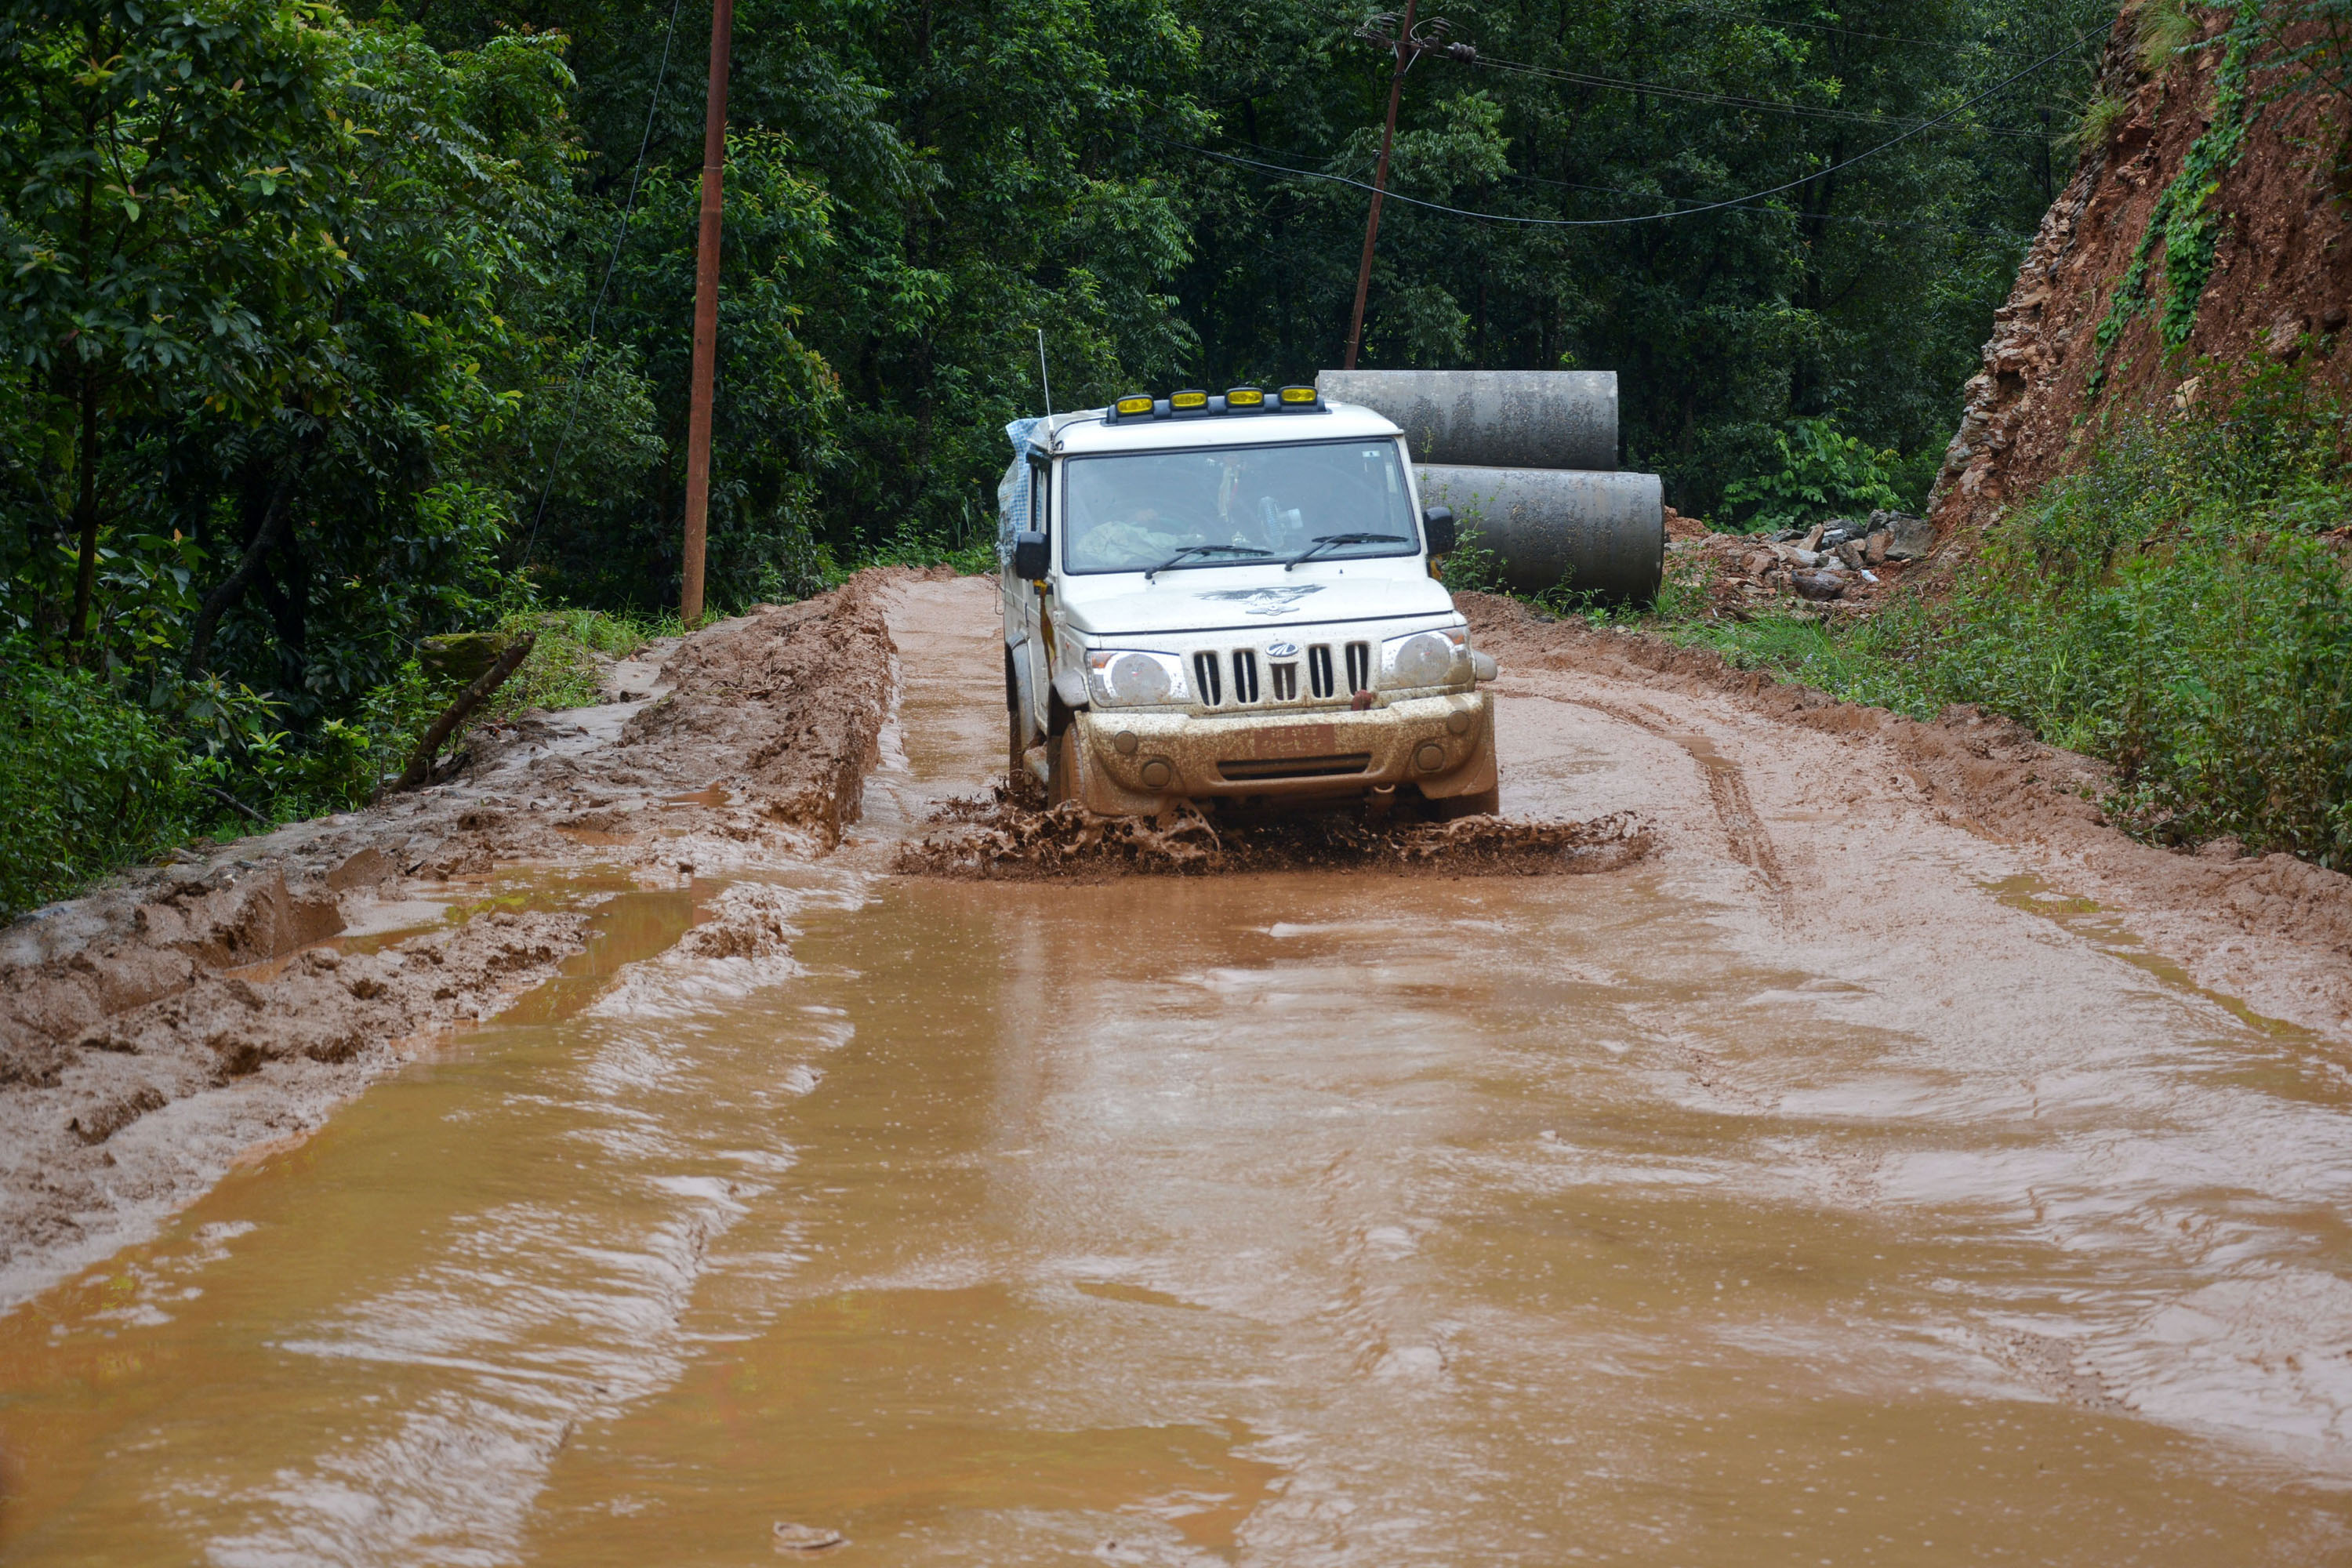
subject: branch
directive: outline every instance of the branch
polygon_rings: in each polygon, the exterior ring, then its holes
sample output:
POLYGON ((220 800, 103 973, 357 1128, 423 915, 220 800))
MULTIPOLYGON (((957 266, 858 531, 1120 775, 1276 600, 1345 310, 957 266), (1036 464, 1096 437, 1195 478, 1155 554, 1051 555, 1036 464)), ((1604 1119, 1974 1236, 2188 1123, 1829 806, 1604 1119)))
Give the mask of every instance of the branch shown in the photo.
POLYGON ((536 633, 526 634, 503 651, 490 667, 457 697, 425 732, 404 770, 387 793, 398 793, 420 786, 429 778, 434 756, 451 733, 519 668, 535 646, 536 633))
POLYGON ((271 826, 268 818, 246 805, 226 791, 209 784, 198 784, 201 791, 265 828, 271 826))

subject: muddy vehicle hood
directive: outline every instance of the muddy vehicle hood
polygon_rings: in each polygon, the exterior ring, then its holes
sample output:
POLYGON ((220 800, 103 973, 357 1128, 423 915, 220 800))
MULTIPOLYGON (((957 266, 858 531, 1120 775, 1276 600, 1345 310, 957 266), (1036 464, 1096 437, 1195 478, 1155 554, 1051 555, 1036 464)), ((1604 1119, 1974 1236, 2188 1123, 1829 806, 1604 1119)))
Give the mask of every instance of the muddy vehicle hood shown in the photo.
POLYGON ((1423 575, 1307 577, 1267 568, 1201 573, 1144 587, 1137 577, 1124 574, 1097 595, 1064 584, 1061 619, 1073 629, 1090 636, 1115 637, 1454 615, 1450 595, 1441 584, 1423 575))

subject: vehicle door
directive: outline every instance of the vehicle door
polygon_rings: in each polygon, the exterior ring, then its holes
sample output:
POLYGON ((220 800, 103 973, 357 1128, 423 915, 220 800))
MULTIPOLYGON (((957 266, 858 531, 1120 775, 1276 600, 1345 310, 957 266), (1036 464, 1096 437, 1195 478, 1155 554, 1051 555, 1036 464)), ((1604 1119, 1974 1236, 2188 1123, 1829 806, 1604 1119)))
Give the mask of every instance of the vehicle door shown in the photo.
MULTIPOLYGON (((1020 583, 1023 641, 1020 655, 1029 700, 1034 734, 1045 733, 1052 674, 1051 574, 1045 583, 1020 583)), ((1050 560, 1059 560, 1053 528, 1053 468, 1049 459, 1034 452, 1028 458, 1028 530, 1047 535, 1050 560)))

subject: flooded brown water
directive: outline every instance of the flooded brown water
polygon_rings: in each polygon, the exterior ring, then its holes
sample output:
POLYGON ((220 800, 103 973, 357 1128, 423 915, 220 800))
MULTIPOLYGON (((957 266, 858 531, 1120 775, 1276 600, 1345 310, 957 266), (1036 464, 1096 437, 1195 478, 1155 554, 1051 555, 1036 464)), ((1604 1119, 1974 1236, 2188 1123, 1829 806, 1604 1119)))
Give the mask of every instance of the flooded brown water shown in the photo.
MULTIPOLYGON (((1757 780, 1728 848, 1688 741, 1620 731, 1571 698, 1524 688, 1506 705, 1513 809, 1654 802, 1676 848, 1610 877, 1460 881, 1300 874, 1065 887, 938 883, 874 875, 872 851, 757 878, 792 914, 791 959, 656 959, 719 891, 709 883, 617 896, 572 973, 432 1061, 368 1090, 310 1141, 258 1157, 145 1244, 0 1320, 0 1560, 28 1563, 772 1563, 779 1521, 841 1531, 829 1561, 883 1563, 2309 1563, 2352 1561, 2352 1288, 2347 1282, 2352 1097, 2335 1047, 2192 987, 2135 950, 2127 925, 1958 833, 1843 876, 1841 902, 1809 902, 1810 870, 1844 852, 1757 780), (1777 832, 1794 909, 1766 896, 1735 834, 1777 832)), ((873 800, 878 837, 993 762, 939 649, 909 634, 904 743, 873 800)))

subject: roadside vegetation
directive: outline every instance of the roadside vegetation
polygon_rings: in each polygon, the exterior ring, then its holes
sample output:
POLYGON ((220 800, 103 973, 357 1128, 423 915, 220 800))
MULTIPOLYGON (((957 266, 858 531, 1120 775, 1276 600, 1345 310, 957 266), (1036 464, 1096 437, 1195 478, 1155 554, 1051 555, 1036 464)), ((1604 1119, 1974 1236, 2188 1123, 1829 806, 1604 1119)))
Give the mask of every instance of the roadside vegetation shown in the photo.
POLYGON ((1639 626, 1853 700, 1930 719, 1948 704, 1972 703, 2021 720, 2044 740, 2112 763, 2117 784, 2106 808, 2128 830, 2159 843, 2192 844, 2227 834, 2256 851, 2282 850, 2326 867, 2352 869, 2352 413, 2302 369, 2200 365, 2201 395, 2189 410, 2116 418, 2080 468, 2013 508, 1945 592, 1904 597, 1866 620, 1764 612, 1746 620, 1711 618, 1695 584, 1673 582, 1652 613, 1600 618, 1639 626))

